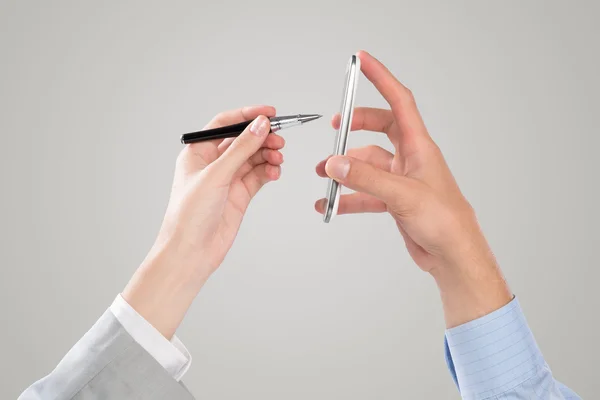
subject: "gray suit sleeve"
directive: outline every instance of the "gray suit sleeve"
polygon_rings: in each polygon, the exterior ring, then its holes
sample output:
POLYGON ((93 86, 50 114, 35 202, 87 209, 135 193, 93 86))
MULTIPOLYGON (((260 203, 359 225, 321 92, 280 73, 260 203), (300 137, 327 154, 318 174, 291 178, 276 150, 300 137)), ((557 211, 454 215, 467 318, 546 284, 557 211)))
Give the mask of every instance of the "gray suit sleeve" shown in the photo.
POLYGON ((66 355, 52 372, 32 385, 21 394, 18 400, 125 399, 157 399, 190 400, 195 399, 184 386, 172 378, 157 361, 140 346, 124 329, 108 309, 94 325, 66 355))

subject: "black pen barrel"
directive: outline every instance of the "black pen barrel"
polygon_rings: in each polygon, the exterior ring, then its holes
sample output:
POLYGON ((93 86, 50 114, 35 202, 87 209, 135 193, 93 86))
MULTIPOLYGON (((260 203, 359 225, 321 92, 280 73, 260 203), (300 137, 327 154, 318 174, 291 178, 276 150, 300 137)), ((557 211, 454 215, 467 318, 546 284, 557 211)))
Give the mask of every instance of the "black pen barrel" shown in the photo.
POLYGON ((188 133, 181 135, 181 143, 186 144, 202 141, 221 139, 239 136, 246 128, 252 121, 245 121, 240 123, 223 127, 211 129, 188 133))

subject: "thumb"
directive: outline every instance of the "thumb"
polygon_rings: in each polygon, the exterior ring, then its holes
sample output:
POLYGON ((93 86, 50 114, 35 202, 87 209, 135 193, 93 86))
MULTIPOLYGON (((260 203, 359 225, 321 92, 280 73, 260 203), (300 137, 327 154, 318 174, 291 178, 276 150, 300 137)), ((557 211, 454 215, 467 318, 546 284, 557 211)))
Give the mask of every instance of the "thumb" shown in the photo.
POLYGON ((402 215, 410 214, 418 209, 422 192, 422 188, 418 182, 406 177, 393 174, 378 168, 366 162, 347 156, 333 156, 327 162, 325 168, 327 175, 350 189, 372 195, 386 203, 392 209, 402 215))
POLYGON ((258 116, 231 144, 223 154, 215 161, 210 165, 218 179, 225 182, 229 182, 235 174, 254 153, 259 150, 266 139, 270 131, 270 120, 264 116, 258 116))

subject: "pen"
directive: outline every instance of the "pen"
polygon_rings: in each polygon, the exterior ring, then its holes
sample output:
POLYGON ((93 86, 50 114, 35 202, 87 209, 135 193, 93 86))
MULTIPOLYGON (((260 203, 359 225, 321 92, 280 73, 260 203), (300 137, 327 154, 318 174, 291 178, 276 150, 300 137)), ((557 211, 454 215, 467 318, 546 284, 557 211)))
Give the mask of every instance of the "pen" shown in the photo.
MULTIPOLYGON (((239 136, 252 121, 245 121, 245 122, 213 129, 204 130, 195 132, 188 133, 181 135, 181 143, 186 144, 216 139, 230 138, 239 136)), ((271 132, 275 132, 279 130, 303 124, 317 119, 322 117, 322 115, 316 114, 300 114, 296 115, 273 117, 269 118, 271 126, 271 132)))

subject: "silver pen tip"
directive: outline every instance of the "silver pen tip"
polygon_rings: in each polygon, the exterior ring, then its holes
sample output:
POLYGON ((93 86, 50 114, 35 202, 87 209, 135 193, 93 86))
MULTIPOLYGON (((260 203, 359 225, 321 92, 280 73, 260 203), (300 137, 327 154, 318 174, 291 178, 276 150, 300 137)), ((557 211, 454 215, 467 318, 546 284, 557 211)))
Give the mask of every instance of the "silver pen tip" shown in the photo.
POLYGON ((298 120, 303 124, 307 122, 309 122, 318 119, 322 117, 322 115, 318 114, 302 114, 298 116, 298 120))

